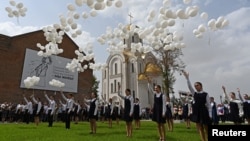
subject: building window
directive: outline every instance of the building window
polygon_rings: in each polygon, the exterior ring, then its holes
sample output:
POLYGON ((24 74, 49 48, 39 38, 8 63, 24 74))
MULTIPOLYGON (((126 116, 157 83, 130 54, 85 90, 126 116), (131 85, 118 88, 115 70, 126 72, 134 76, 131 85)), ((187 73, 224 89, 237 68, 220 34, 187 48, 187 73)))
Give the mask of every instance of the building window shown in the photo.
POLYGON ((132 74, 134 71, 134 65, 135 64, 131 63, 131 68, 132 74))
POLYGON ((115 63, 115 76, 117 73, 117 63, 115 63))
POLYGON ((114 92, 117 92, 117 84, 116 86, 117 81, 115 79, 114 82, 114 92))
POLYGON ((111 93, 113 93, 113 83, 111 83, 111 93))
POLYGON ((135 39, 133 35, 132 37, 132 43, 136 42, 135 41, 135 39))
POLYGON ((106 73, 107 73, 105 69, 104 76, 105 80, 106 78, 106 73))

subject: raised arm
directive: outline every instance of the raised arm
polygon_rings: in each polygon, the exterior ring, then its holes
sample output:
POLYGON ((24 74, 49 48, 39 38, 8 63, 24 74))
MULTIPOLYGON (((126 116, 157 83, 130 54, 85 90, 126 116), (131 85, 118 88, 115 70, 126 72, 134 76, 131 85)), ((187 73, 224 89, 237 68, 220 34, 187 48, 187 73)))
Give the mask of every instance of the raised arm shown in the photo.
POLYGON ((123 99, 125 99, 125 96, 121 95, 121 87, 119 83, 118 86, 118 96, 119 96, 123 99))
POLYGON ((44 95, 46 99, 50 102, 50 99, 47 95, 46 91, 44 91, 44 95))
POLYGON ((94 115, 97 115, 98 113, 98 105, 99 103, 97 99, 95 102, 95 106, 94 115))
POLYGON ((26 97, 24 95, 24 99, 27 104, 28 104, 28 101, 26 97))
POLYGON ((154 89, 152 87, 148 81, 148 90, 153 93, 155 93, 154 89))
POLYGON ((38 104, 38 102, 35 98, 33 94, 31 97, 34 103, 38 104))
POLYGON ((223 93, 225 97, 225 101, 226 99, 229 103, 229 98, 227 92, 226 94, 226 90, 225 86, 222 86, 223 93))
POLYGON ((103 96, 104 95, 101 95, 102 99, 106 105, 108 103, 103 96))
POLYGON ((182 70, 183 74, 185 77, 186 78, 188 87, 192 95, 195 93, 195 92, 190 81, 189 77, 189 73, 183 70, 183 72, 182 70))
POLYGON ((240 90, 241 89, 237 88, 238 95, 241 101, 244 102, 244 98, 243 100, 242 96, 240 92, 240 90))
POLYGON ((88 103, 92 101, 88 99, 86 99, 84 98, 84 101, 88 103))
POLYGON ((64 100, 67 101, 67 98, 64 94, 62 90, 60 90, 61 95, 64 100))

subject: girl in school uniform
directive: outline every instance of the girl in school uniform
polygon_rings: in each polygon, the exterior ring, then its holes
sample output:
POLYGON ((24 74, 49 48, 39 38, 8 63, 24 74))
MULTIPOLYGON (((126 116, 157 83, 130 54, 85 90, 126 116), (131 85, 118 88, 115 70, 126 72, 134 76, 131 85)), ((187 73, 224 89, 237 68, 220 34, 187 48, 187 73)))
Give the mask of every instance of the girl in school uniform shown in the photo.
POLYGON ((134 108, 134 113, 133 114, 135 122, 135 128, 138 129, 140 128, 141 112, 141 108, 139 98, 137 98, 135 99, 134 108))
POLYGON ((243 97, 243 99, 240 92, 240 90, 241 89, 237 88, 240 100, 242 101, 243 105, 243 120, 246 120, 248 125, 250 125, 250 99, 248 95, 249 94, 244 94, 243 97))
POLYGON ((46 93, 47 92, 44 92, 46 100, 47 99, 49 103, 48 110, 47 108, 48 112, 47 115, 48 113, 48 123, 49 123, 48 127, 52 127, 53 125, 53 116, 55 112, 56 104, 55 99, 54 101, 54 97, 52 94, 49 98, 46 93))
POLYGON ((125 92, 125 94, 126 96, 121 95, 120 86, 118 83, 118 94, 124 101, 124 119, 126 122, 126 127, 127 137, 131 137, 132 135, 132 124, 133 118, 134 104, 134 100, 132 96, 131 97, 131 93, 130 89, 126 89, 125 92))
POLYGON ((226 90, 225 86, 222 86, 223 91, 224 93, 225 99, 229 104, 229 108, 230 108, 228 117, 230 121, 231 121, 236 125, 237 125, 241 124, 242 120, 241 122, 240 113, 242 117, 243 114, 242 101, 238 100, 237 98, 236 100, 236 96, 234 92, 230 92, 230 99, 229 97, 227 93, 226 94, 226 90))
POLYGON ((158 132, 160 136, 160 137, 159 141, 165 141, 166 137, 165 127, 166 119, 166 98, 165 94, 163 94, 161 90, 161 86, 160 85, 156 85, 155 84, 154 89, 153 91, 152 88, 148 86, 154 94, 154 102, 153 109, 152 120, 156 122, 157 124, 158 132))
POLYGON ((89 103, 89 113, 88 111, 90 126, 90 130, 91 128, 90 134, 96 134, 96 127, 97 129, 96 121, 98 118, 98 106, 97 93, 93 92, 91 94, 91 99, 87 100, 88 99, 84 99, 85 102, 89 103))
POLYGON ((31 97, 34 103, 35 103, 34 110, 33 115, 34 113, 34 120, 37 127, 40 122, 40 118, 42 113, 42 103, 39 97, 37 98, 34 97, 34 93, 31 97))
POLYGON ((212 109, 210 103, 210 98, 208 93, 203 91, 202 83, 200 82, 195 82, 194 85, 196 92, 193 88, 189 79, 189 73, 183 71, 183 73, 185 77, 187 80, 188 87, 193 97, 193 104, 192 108, 193 112, 192 111, 191 121, 195 122, 200 134, 201 141, 207 141, 208 139, 208 125, 212 124, 211 123, 212 113, 212 109))

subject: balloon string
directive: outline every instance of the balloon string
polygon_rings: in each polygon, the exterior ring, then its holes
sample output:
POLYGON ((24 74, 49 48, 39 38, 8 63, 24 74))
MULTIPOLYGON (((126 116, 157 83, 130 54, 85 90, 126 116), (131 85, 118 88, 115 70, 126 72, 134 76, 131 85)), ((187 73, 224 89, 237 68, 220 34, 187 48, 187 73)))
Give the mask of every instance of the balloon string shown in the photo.
POLYGON ((19 26, 20 25, 18 16, 17 18, 17 22, 19 26))
POLYGON ((208 40, 208 44, 210 47, 211 41, 210 32, 208 32, 209 39, 208 40))

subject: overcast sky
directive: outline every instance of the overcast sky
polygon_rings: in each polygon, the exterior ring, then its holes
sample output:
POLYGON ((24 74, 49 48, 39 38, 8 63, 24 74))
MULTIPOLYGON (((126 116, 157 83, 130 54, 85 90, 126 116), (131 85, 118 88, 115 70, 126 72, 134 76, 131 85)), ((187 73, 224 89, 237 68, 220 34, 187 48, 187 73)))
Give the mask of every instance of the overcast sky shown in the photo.
MULTIPOLYGON (((202 19, 199 15, 186 20, 176 20, 176 25, 175 30, 182 32, 186 46, 183 50, 183 55, 182 59, 187 66, 186 69, 190 74, 190 79, 192 83, 199 81, 203 83, 204 91, 208 92, 210 96, 214 96, 219 103, 219 97, 222 93, 221 85, 225 85, 228 92, 232 91, 236 92, 236 88, 240 88, 242 93, 246 93, 250 94, 249 82, 250 76, 250 20, 249 16, 250 10, 250 0, 193 0, 188 4, 183 4, 183 0, 172 0, 170 8, 173 9, 183 8, 194 5, 199 6, 199 14, 205 12, 209 15, 206 20, 202 19), (229 21, 229 25, 219 30, 214 31, 208 30, 204 33, 202 38, 196 38, 192 31, 201 24, 207 24, 210 19, 216 19, 221 16, 229 21)), ((82 36, 74 39, 78 45, 83 45, 87 42, 92 42, 94 45, 94 50, 96 62, 104 63, 109 54, 106 50, 108 46, 99 44, 96 40, 101 34, 105 33, 107 27, 116 28, 119 23, 128 24, 130 21, 128 14, 131 13, 134 18, 132 18, 132 23, 142 27, 148 26, 147 16, 151 10, 159 10, 162 5, 163 0, 122 0, 122 7, 116 7, 115 4, 100 11, 97 11, 97 16, 84 19, 82 18, 76 23, 80 24, 83 32, 82 36)), ((75 0, 15 0, 16 3, 22 3, 27 9, 26 16, 17 18, 15 17, 9 17, 5 7, 15 8, 10 5, 9 0, 1 0, 0 7, 0 34, 11 36, 38 30, 45 26, 51 25, 59 22, 59 15, 67 15, 67 8, 68 4, 75 4, 75 0)), ((180 90, 188 91, 186 81, 182 75, 176 74, 177 79, 174 88, 176 93, 180 90)), ((76 7, 79 13, 86 12, 90 12, 90 8, 86 6, 76 7)), ((101 71, 95 71, 97 77, 101 82, 101 71)))

